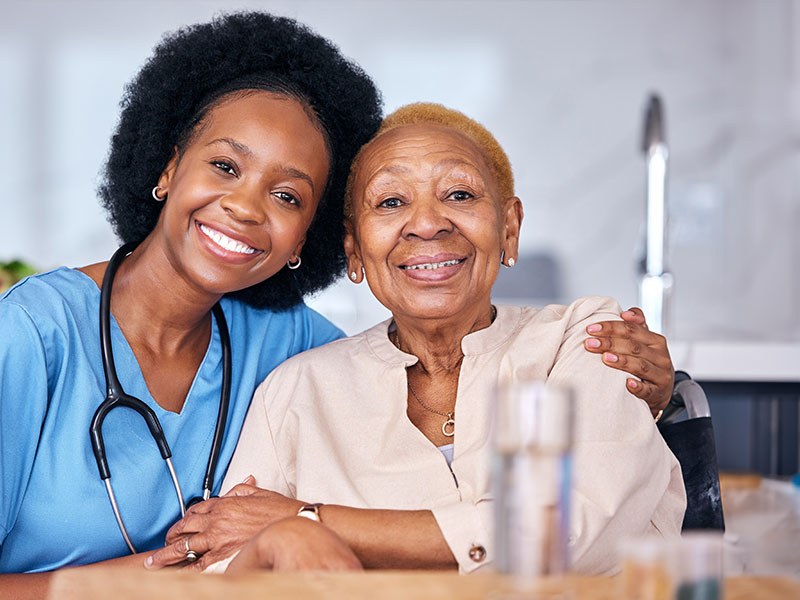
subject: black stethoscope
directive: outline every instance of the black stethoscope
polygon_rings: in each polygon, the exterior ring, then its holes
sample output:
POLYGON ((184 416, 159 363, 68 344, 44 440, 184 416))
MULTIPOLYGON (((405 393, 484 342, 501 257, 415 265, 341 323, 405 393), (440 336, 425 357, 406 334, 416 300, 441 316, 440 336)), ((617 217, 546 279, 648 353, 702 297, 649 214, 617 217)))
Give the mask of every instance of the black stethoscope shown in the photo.
MULTIPOLYGON (((110 480, 110 473, 106 456, 102 432, 103 421, 110 411, 119 406, 130 408, 139 413, 146 423, 166 463, 176 491, 182 518, 186 510, 181 489, 171 459, 171 452, 156 414, 149 406, 139 399, 125 393, 117 377, 112 351, 110 327, 110 301, 113 280, 120 264, 137 247, 135 242, 123 246, 116 251, 108 263, 101 290, 100 309, 100 334, 102 361, 106 383, 106 397, 93 416, 90 429, 91 443, 101 478, 104 482, 120 530, 132 554, 136 552, 121 517, 110 480)), ((223 374, 218 416, 204 481, 202 498, 197 497, 190 500, 188 506, 210 497, 224 433, 230 398, 231 351, 226 319, 218 302, 212 308, 217 324, 222 346, 223 374)))

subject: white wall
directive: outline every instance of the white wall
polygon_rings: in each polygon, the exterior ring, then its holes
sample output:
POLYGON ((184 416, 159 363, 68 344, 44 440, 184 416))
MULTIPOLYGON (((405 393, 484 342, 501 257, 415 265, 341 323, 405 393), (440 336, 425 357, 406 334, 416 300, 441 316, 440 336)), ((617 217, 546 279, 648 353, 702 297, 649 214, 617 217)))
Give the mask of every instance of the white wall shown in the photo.
MULTIPOLYGON (((650 91, 659 91, 665 103, 671 161, 669 200, 672 208, 670 262, 675 278, 673 337, 685 339, 759 339, 800 341, 800 270, 800 169, 800 2, 785 0, 502 2, 380 1, 235 2, 230 7, 255 7, 298 18, 335 42, 370 73, 383 91, 387 110, 414 100, 434 100, 467 112, 492 129, 511 157, 526 215, 522 243, 525 253, 548 253, 558 264, 562 285, 558 300, 594 293, 614 295, 625 305, 636 303, 636 272, 644 212, 644 160, 639 148, 645 99, 650 91)), ((65 264, 76 266, 106 259, 116 245, 94 193, 123 88, 164 31, 211 17, 220 3, 185 1, 167 2, 3 2, 0 27, 0 181, 5 182, 0 201, 0 261, 20 255, 44 268, 65 264)), ((312 302, 351 333, 384 316, 365 288, 343 282, 312 302)), ((541 296, 518 269, 518 295, 541 296)))

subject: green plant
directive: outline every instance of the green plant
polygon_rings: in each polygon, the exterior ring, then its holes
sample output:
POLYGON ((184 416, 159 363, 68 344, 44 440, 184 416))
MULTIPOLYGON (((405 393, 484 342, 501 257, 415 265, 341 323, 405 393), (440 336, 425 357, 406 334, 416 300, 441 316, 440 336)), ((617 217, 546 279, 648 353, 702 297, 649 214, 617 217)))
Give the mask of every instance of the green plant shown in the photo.
POLYGON ((1 293, 25 277, 35 274, 37 271, 34 267, 18 259, 16 259, 6 263, 0 262, 0 293, 1 293))

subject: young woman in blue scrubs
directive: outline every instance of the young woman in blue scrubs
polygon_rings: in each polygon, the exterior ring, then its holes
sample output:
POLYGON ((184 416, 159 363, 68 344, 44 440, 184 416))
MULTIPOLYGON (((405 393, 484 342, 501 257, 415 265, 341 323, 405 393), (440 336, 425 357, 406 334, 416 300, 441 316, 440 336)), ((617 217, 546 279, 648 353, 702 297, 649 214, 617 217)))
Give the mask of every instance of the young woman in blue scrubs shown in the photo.
MULTIPOLYGON (((166 38, 127 90, 119 124, 113 139, 101 194, 121 241, 140 243, 119 268, 111 294, 111 334, 117 373, 126 392, 141 399, 158 414, 185 500, 200 495, 219 404, 222 375, 219 329, 210 309, 219 301, 229 328, 232 351, 231 401, 213 492, 218 491, 254 390, 273 368, 288 357, 342 336, 341 331, 302 303, 302 296, 330 284, 342 271, 342 193, 351 159, 380 123, 379 98, 370 79, 326 41, 292 20, 247 12, 189 28, 166 38)), ((0 297, 0 574, 0 597, 40 596, 46 591, 47 575, 7 575, 41 572, 129 555, 91 451, 89 428, 92 416, 106 395, 97 320, 105 263, 77 269, 62 268, 24 280, 0 297)), ((130 409, 111 410, 102 429, 113 483, 122 518, 139 553, 163 546, 166 531, 181 515, 168 471, 142 418, 130 409)), ((142 554, 119 559, 142 565, 142 554)))

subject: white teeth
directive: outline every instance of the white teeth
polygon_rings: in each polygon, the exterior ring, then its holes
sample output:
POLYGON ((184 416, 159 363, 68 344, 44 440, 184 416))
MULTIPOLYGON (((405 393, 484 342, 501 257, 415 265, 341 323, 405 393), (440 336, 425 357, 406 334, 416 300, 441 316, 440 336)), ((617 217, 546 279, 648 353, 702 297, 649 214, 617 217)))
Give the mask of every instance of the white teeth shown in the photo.
POLYGON ((431 270, 443 267, 450 266, 460 263, 462 259, 454 259, 451 260, 433 263, 425 263, 413 265, 405 266, 400 267, 403 269, 409 270, 413 270, 424 269, 431 270))
POLYGON ((245 254, 252 254, 256 252, 255 249, 228 237, 213 229, 202 224, 198 225, 202 232, 220 246, 230 251, 245 254))

